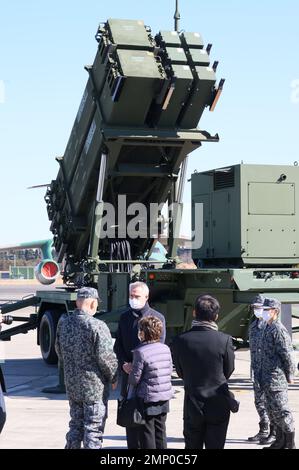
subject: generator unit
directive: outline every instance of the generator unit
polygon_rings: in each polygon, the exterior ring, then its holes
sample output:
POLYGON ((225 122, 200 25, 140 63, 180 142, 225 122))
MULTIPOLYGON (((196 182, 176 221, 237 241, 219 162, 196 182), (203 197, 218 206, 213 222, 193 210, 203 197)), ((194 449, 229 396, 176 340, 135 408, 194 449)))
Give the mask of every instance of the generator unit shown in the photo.
MULTIPOLYGON (((241 267, 253 265, 264 266, 287 266, 291 267, 299 264, 299 228, 298 224, 299 192, 299 170, 297 166, 259 165, 242 164, 192 174, 192 204, 203 204, 203 244, 201 248, 194 250, 193 257, 205 265, 220 265, 241 267)), ((192 226, 195 228, 195 219, 192 226)), ((193 209, 193 220, 195 212, 193 209)))

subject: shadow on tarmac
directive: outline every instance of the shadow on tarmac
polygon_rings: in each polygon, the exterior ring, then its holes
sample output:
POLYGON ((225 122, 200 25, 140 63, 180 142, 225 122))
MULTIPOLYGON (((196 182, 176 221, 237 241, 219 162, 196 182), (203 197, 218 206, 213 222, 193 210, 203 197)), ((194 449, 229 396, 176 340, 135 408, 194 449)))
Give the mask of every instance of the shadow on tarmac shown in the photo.
POLYGON ((230 444, 237 443, 251 445, 257 445, 257 443, 255 442, 251 442, 246 439, 226 439, 226 443, 232 443, 230 444))
POLYGON ((47 375, 50 371, 54 376, 57 370, 57 365, 49 365, 44 362, 41 358, 28 358, 24 359, 6 359, 1 365, 2 369, 6 376, 19 375, 25 375, 34 376, 47 375))
POLYGON ((57 384, 58 380, 57 365, 48 365, 40 358, 33 358, 31 359, 7 359, 1 366, 5 379, 7 391, 7 395, 11 397, 40 397, 58 400, 67 398, 65 394, 58 394, 50 395, 42 392, 43 387, 53 386, 57 384))
MULTIPOLYGON (((236 378, 229 379, 228 383, 230 390, 252 390, 253 388, 253 383, 250 378, 240 379, 236 378)), ((299 390, 299 382, 298 378, 295 378, 295 383, 293 384, 289 384, 288 388, 290 392, 291 391, 299 390)))

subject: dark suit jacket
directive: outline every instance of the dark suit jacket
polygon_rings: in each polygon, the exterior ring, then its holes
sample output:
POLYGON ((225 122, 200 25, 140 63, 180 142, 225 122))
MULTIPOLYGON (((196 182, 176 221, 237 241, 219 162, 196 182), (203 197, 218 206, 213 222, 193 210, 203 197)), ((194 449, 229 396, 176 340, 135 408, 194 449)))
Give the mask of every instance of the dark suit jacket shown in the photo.
POLYGON ((228 401, 227 398, 229 393, 228 389, 227 380, 231 375, 234 370, 234 353, 232 339, 230 336, 203 326, 196 326, 190 330, 176 337, 171 346, 174 364, 178 374, 183 380, 186 394, 185 399, 185 410, 188 403, 192 402, 195 407, 197 402, 198 411, 205 408, 205 413, 213 414, 220 422, 227 412, 228 401), (224 414, 224 407, 226 410, 224 414))
POLYGON ((124 363, 133 361, 133 350, 140 344, 140 340, 138 338, 138 321, 146 316, 156 316, 163 322, 163 329, 160 341, 164 344, 166 335, 165 320, 163 315, 150 307, 147 302, 141 310, 134 311, 130 308, 123 313, 120 318, 116 335, 116 339, 114 349, 121 368, 124 363))
POLYGON ((4 377, 1 369, 1 365, 0 367, 0 381, 1 387, 3 392, 6 392, 4 377))

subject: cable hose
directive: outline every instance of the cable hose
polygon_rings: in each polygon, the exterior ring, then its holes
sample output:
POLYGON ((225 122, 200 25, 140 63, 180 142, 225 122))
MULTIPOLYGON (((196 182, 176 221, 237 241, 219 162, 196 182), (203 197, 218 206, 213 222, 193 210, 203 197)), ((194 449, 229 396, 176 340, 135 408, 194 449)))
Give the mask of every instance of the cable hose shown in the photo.
MULTIPOLYGON (((112 241, 110 244, 110 260, 117 260, 121 261, 123 260, 128 261, 132 259, 130 242, 127 240, 119 240, 117 241, 112 241)), ((116 271, 123 272, 130 272, 132 269, 132 264, 118 263, 109 265, 109 271, 112 272, 116 271)))

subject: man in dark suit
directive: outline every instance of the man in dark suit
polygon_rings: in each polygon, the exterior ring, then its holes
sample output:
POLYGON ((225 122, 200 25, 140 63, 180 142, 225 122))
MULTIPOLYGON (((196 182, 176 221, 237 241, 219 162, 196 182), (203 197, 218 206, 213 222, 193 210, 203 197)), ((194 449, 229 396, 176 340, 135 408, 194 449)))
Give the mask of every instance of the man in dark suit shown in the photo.
MULTIPOLYGON (((4 402, 3 392, 6 392, 4 378, 1 368, 1 365, 0 368, 0 434, 4 426, 6 419, 5 403, 4 402)), ((1 332, 2 315, 0 312, 0 330, 1 332)))
POLYGON ((187 331, 175 338, 171 346, 173 360, 178 376, 183 379, 185 392, 184 407, 184 433, 186 449, 202 449, 204 445, 208 449, 223 449, 225 444, 226 436, 230 415, 231 399, 227 381, 234 370, 234 353, 232 339, 229 335, 219 332, 216 322, 220 308, 218 301, 209 295, 202 295, 196 299, 193 313, 194 319, 191 330, 187 331))
MULTIPOLYGON (((132 351, 140 344, 140 340, 138 336, 138 321, 148 316, 153 316, 159 318, 163 325, 160 342, 164 344, 166 334, 165 319, 163 315, 150 307, 148 303, 149 295, 149 288, 144 282, 134 282, 129 285, 129 308, 121 315, 118 327, 114 349, 118 359, 120 369, 121 383, 121 394, 123 397, 127 395, 128 377, 132 369, 133 353, 132 351)), ((126 428, 127 442, 128 449, 141 449, 141 444, 138 426, 130 428, 126 428)))

